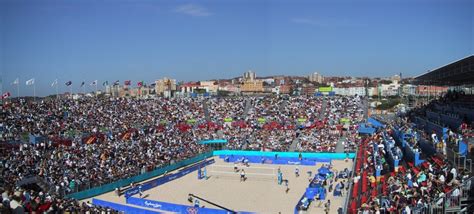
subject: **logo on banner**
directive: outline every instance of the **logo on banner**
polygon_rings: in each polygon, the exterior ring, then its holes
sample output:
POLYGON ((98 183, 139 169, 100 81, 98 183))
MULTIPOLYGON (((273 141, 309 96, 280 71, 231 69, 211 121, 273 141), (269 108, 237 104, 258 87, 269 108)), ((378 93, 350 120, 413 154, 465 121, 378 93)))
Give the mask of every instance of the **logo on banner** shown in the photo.
POLYGON ((302 163, 300 162, 298 162, 288 161, 288 164, 299 165, 302 163))
POLYGON ((168 177, 169 182, 170 181, 175 179, 179 176, 176 175, 168 177))
POLYGON ((157 209, 160 209, 161 208, 161 204, 155 203, 148 201, 146 201, 144 202, 145 206, 150 207, 157 209))
POLYGON ((188 207, 187 209, 187 213, 190 214, 198 214, 198 208, 192 207, 188 207))
POLYGON ((133 189, 135 190, 128 191, 126 194, 126 195, 130 196, 138 193, 138 189, 133 189))

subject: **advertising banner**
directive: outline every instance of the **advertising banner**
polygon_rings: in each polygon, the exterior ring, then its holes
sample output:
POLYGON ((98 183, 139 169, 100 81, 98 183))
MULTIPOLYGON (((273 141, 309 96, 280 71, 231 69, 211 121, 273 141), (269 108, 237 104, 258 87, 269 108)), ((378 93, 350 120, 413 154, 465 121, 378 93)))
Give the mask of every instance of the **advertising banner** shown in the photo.
POLYGON ((333 88, 331 87, 319 87, 319 92, 329 92, 333 91, 333 88))
MULTIPOLYGON (((205 166, 209 165, 214 163, 215 161, 216 160, 212 159, 199 163, 198 163, 182 169, 175 173, 169 174, 159 178, 152 180, 141 185, 142 191, 145 191, 168 182, 182 177, 205 166)), ((124 194, 126 198, 139 193, 139 189, 138 186, 137 186, 126 191, 124 194)))
POLYGON ((200 213, 221 214, 227 214, 227 211, 223 210, 207 208, 200 208, 196 207, 177 204, 170 203, 159 201, 131 197, 127 199, 127 204, 130 204, 153 209, 157 209, 171 212, 187 214, 187 213, 192 214, 200 213))

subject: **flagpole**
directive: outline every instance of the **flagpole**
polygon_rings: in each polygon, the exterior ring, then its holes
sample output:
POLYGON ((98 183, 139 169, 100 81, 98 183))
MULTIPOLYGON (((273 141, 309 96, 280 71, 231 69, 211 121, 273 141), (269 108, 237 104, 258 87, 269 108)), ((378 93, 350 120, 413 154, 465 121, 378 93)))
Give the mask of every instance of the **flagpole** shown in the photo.
POLYGON ((34 100, 36 103, 36 95, 35 90, 36 92, 35 87, 36 89, 34 82, 33 84, 34 96, 34 100))
POLYGON ((56 83, 56 96, 57 94, 56 99, 59 99, 58 90, 58 83, 56 83))
POLYGON ((17 96, 19 99, 19 83, 15 84, 17 85, 17 96))

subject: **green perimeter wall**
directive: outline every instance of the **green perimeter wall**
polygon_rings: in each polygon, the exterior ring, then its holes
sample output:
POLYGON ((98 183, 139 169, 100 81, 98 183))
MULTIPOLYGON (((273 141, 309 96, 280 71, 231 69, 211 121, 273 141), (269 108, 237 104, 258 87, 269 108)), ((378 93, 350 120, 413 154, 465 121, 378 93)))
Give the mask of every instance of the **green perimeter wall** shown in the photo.
POLYGON ((182 167, 193 164, 208 158, 213 157, 212 152, 208 152, 199 155, 195 157, 178 162, 174 164, 163 167, 149 172, 125 179, 119 180, 115 182, 96 187, 86 190, 70 194, 65 197, 74 198, 79 200, 92 197, 106 193, 112 191, 116 188, 122 187, 130 185, 133 181, 134 183, 143 181, 155 177, 162 175, 166 172, 170 172, 182 167))

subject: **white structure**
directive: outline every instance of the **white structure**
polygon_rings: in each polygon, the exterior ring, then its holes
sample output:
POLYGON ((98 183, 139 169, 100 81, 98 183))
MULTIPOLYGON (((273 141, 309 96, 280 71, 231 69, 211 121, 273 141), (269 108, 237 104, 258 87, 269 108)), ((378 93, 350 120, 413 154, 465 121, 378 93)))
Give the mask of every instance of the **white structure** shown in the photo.
POLYGON ((310 82, 323 83, 324 79, 324 77, 320 74, 318 72, 314 72, 314 73, 309 75, 308 78, 310 82))
POLYGON ((206 92, 213 93, 217 93, 217 92, 219 88, 219 86, 216 81, 202 81, 198 82, 200 83, 199 87, 200 89, 204 89, 206 92))
POLYGON ((381 96, 395 96, 399 95, 399 92, 400 84, 394 82, 390 84, 384 84, 380 85, 381 96))
POLYGON ((409 84, 405 85, 403 85, 402 89, 402 93, 405 95, 416 95, 416 90, 417 86, 409 84))
POLYGON ((333 88, 333 90, 337 95, 346 96, 353 96, 357 95, 364 96, 366 95, 365 87, 348 87, 344 88, 333 88))
POLYGON ((254 81, 256 78, 256 73, 251 71, 251 70, 248 71, 243 74, 243 81, 254 81))

